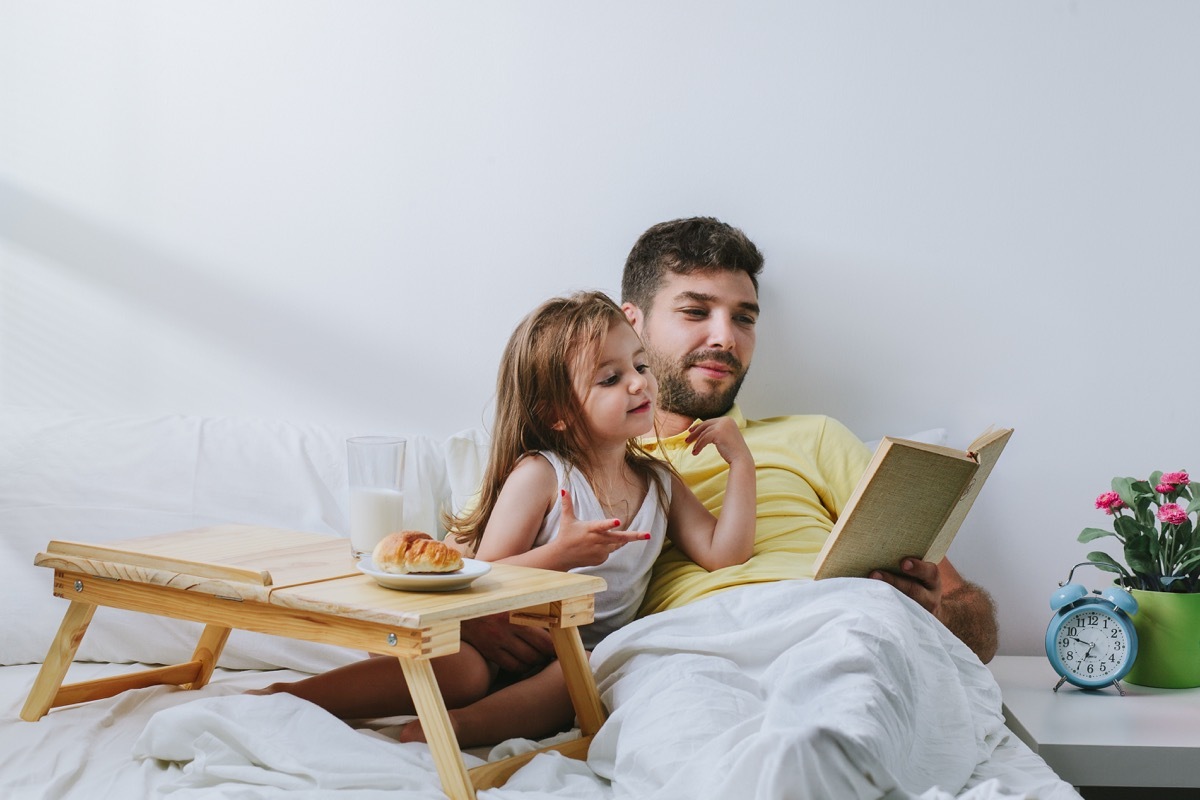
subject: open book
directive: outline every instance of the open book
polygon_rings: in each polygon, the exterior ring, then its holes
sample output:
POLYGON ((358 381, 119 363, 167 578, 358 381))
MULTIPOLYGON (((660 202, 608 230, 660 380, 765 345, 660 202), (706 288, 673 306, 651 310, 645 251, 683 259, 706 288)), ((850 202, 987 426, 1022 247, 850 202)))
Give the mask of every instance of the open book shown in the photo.
POLYGON ((1009 429, 988 429, 964 450, 888 437, 883 439, 815 562, 815 578, 842 577, 865 577, 875 569, 898 572, 901 558, 913 556, 937 563, 942 559, 1013 431, 1009 429))

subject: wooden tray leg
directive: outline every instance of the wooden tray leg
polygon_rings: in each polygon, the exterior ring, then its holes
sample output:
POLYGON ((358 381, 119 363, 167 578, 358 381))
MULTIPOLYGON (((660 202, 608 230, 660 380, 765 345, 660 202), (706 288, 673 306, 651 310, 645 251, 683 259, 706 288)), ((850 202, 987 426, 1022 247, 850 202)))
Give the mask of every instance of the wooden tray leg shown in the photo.
POLYGON ((210 624, 205 627, 192 657, 192 662, 199 662, 199 672, 195 680, 182 686, 185 689, 200 689, 208 683, 231 632, 231 628, 210 624))
POLYGON ((569 694, 573 704, 583 737, 589 739, 598 731, 607 716, 600 699, 593 675, 577 627, 589 623, 594 619, 594 595, 588 595, 513 611, 509 619, 516 624, 548 629, 563 670, 569 694))
POLYGON ((605 720, 606 716, 582 641, 577 627, 550 627, 549 631, 558 657, 562 667, 567 686, 583 736, 588 737, 595 735, 605 720))
POLYGON ((431 750, 444 792, 452 800, 475 800, 476 796, 451 725, 445 704, 438 687, 431 663, 428 659, 413 659, 401 657, 399 660, 425 736, 431 750))
POLYGON ((53 704, 76 652, 96 609, 94 604, 72 600, 66 612, 20 715, 26 721, 37 721, 49 711, 53 704))

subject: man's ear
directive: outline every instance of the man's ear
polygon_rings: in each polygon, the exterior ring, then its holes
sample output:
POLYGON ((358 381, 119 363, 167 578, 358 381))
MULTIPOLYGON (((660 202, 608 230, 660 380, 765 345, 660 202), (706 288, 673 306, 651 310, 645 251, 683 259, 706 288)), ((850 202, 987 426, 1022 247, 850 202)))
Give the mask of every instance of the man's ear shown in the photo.
POLYGON ((644 317, 642 310, 637 306, 630 302, 624 302, 621 307, 627 319, 634 328, 636 332, 640 335, 642 331, 641 328, 644 317))

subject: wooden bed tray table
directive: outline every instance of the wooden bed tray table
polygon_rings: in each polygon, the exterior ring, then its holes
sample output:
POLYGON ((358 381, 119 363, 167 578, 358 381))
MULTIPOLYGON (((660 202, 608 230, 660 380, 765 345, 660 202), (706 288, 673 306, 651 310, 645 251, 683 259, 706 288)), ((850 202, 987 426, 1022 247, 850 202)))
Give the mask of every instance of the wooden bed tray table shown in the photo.
POLYGON ((547 748, 575 758, 586 758, 589 742, 606 718, 577 628, 593 620, 593 594, 606 588, 599 577, 497 564, 465 589, 443 592, 407 592, 383 588, 356 569, 348 539, 248 525, 223 525, 99 545, 53 540, 33 563, 54 569, 54 594, 71 602, 21 713, 23 719, 36 722, 53 708, 112 696, 126 690, 164 684, 190 689, 203 687, 210 678, 231 630, 235 628, 393 655, 399 658, 446 794, 456 800, 475 797, 475 790, 499 786, 536 752, 466 770, 429 659, 458 651, 461 621, 505 611, 515 623, 548 628, 563 669, 583 737, 547 748), (204 628, 190 662, 64 686, 63 680, 98 605, 203 623, 204 628))

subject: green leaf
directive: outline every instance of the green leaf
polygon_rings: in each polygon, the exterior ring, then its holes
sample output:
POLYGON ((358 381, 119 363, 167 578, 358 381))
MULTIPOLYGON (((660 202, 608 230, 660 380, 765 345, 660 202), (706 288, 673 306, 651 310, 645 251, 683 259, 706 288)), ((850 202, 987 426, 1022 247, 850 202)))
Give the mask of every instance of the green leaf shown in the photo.
POLYGON ((1132 487, 1134 479, 1126 477, 1121 478, 1114 478, 1112 482, 1112 488, 1119 496, 1125 504, 1131 508, 1135 508, 1137 504, 1136 493, 1132 487))
POLYGON ((1135 538, 1140 536, 1146 533, 1145 526, 1139 521, 1131 517, 1119 516, 1114 519, 1114 528, 1117 534, 1124 539, 1135 538))
POLYGON ((1159 485, 1161 477, 1164 473, 1160 470, 1151 473, 1149 477, 1147 482, 1151 488, 1156 487, 1159 485))
POLYGON ((1125 559, 1131 571, 1143 575, 1156 575, 1158 572, 1155 555, 1153 551, 1157 549, 1157 541, 1146 537, 1139 537, 1127 540, 1124 550, 1125 559))
POLYGON ((1105 571, 1116 573, 1123 576, 1129 576, 1129 572, 1106 553, 1101 551, 1094 551, 1087 554, 1088 561, 1098 568, 1105 571))
POLYGON ((1084 543, 1089 542, 1102 537, 1115 537, 1116 533, 1098 528, 1090 527, 1085 529, 1078 535, 1078 541, 1084 543))
POLYGON ((1194 513, 1200 509, 1200 496, 1196 496, 1198 497, 1193 497, 1186 507, 1186 513, 1190 514, 1194 513))

